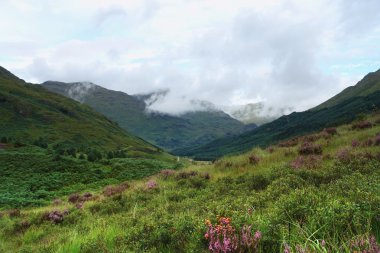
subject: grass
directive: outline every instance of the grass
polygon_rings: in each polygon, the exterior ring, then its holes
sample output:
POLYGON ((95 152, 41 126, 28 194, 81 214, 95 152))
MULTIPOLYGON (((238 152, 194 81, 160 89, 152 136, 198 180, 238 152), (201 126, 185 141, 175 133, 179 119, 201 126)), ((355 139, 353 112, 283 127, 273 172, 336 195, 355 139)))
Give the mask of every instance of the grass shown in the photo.
MULTIPOLYGON (((130 178, 129 187, 122 193, 107 197, 94 188, 92 192, 97 197, 84 203, 81 209, 65 201, 59 205, 46 205, 36 208, 26 208, 21 210, 21 216, 10 218, 6 210, 0 220, 0 252, 207 252, 209 242, 204 236, 207 230, 206 219, 215 224, 219 216, 231 218, 231 225, 238 234, 244 225, 252 225, 252 229, 260 231, 262 235, 257 248, 248 250, 251 252, 284 252, 288 249, 292 252, 347 252, 368 250, 370 246, 370 236, 374 235, 378 242, 380 238, 380 146, 375 145, 352 147, 352 139, 363 143, 369 138, 373 138, 380 133, 380 126, 376 123, 373 128, 352 130, 351 124, 338 127, 336 136, 316 133, 317 138, 311 142, 322 147, 322 154, 316 166, 309 167, 309 163, 302 164, 300 168, 295 169, 290 165, 299 155, 298 150, 303 143, 309 141, 309 137, 301 137, 297 139, 297 145, 292 147, 273 146, 271 150, 256 148, 243 155, 225 157, 212 164, 196 162, 180 170, 161 173, 141 179, 130 178), (42 219, 44 213, 58 210, 69 210, 62 222, 57 224, 42 219), (344 148, 349 148, 349 161, 340 161, 335 154, 344 148), (153 180, 157 186, 150 188, 146 184, 153 180), (257 163, 255 159, 249 159, 253 154, 259 158, 257 163), (356 241, 364 241, 362 247, 356 241), (25 227, 25 220, 29 225, 25 227)), ((378 121, 380 115, 372 115, 367 118, 372 122, 378 121)), ((116 159, 112 165, 125 161, 116 159)), ((309 160, 312 155, 305 155, 304 159, 309 160)))

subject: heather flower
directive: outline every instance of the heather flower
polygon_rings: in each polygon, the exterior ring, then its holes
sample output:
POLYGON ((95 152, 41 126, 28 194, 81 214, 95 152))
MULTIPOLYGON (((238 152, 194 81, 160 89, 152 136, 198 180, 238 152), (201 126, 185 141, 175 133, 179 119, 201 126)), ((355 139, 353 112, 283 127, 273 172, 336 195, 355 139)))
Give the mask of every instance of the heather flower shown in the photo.
POLYGON ((380 146, 380 134, 376 136, 374 141, 374 145, 379 146, 380 146))
POLYGON ((285 244, 284 249, 284 253, 291 253, 291 249, 289 245, 287 244, 285 244))
POLYGON ((171 176, 175 174, 176 172, 175 170, 166 169, 164 170, 163 170, 159 173, 164 177, 162 178, 166 179, 171 176))
POLYGON ((61 223, 62 222, 64 218, 69 212, 68 210, 63 211, 55 210, 44 214, 43 217, 44 220, 48 220, 55 224, 61 223))
POLYGON ((154 189, 158 187, 158 185, 156 181, 152 180, 151 180, 147 182, 146 185, 147 189, 154 189))
POLYGON ((344 162, 350 162, 350 161, 352 157, 350 150, 346 148, 344 148, 340 150, 336 153, 336 157, 339 161, 344 162))
POLYGON ((324 131, 325 132, 330 135, 336 135, 337 133, 337 129, 335 128, 325 128, 324 131))
POLYGON ((107 196, 108 197, 118 194, 120 194, 130 187, 128 183, 123 183, 119 185, 112 185, 106 186, 103 190, 103 195, 107 196))
POLYGON ((73 193, 75 194, 71 194, 68 198, 68 200, 69 202, 74 204, 80 201, 81 197, 78 193, 73 193))
POLYGON ((212 252, 249 252, 254 252, 257 248, 259 242, 262 237, 261 232, 257 230, 253 235, 252 233, 251 226, 244 225, 242 229, 240 234, 235 230, 231 224, 231 219, 226 217, 218 217, 218 224, 214 225, 208 220, 206 220, 207 230, 204 236, 209 243, 208 249, 212 252))
POLYGON ((349 244, 350 248, 350 252, 377 253, 379 253, 380 251, 380 246, 377 242, 375 237, 372 235, 370 236, 363 236, 358 238, 354 240, 349 244))
POLYGON ((293 169, 299 169, 304 165, 305 159, 303 156, 298 156, 296 159, 291 162, 291 164, 290 164, 293 169))
POLYGON ((370 128, 372 127, 372 123, 368 121, 361 121, 363 122, 359 122, 352 125, 352 128, 353 130, 358 129, 365 129, 370 128))
POLYGON ((314 144, 310 142, 306 142, 302 144, 302 145, 298 150, 299 154, 302 155, 311 155, 313 154, 318 155, 322 154, 322 149, 321 145, 314 144))
POLYGON ((357 140, 353 140, 351 144, 351 146, 355 148, 355 147, 359 147, 360 146, 360 142, 357 140))
POLYGON ((260 159, 257 155, 253 154, 248 157, 249 163, 255 165, 259 163, 260 159))

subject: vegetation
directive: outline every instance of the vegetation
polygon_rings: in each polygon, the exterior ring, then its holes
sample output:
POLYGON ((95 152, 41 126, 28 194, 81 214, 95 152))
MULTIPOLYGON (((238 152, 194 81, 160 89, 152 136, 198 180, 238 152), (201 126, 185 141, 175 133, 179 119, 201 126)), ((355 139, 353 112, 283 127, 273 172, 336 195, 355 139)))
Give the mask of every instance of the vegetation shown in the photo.
POLYGON ((188 156, 200 160, 213 160, 228 154, 237 154, 248 151, 256 146, 265 147, 279 142, 283 140, 331 127, 351 122, 362 115, 378 111, 380 107, 380 77, 379 72, 369 74, 352 89, 360 89, 361 93, 356 96, 348 96, 344 95, 345 100, 337 100, 328 107, 318 107, 304 112, 294 113, 280 118, 270 123, 261 126, 253 130, 237 136, 218 139, 202 146, 195 146, 190 148, 179 149, 172 151, 179 155, 188 156))
MULTIPOLYGON (((379 252, 380 230, 380 147, 377 141, 380 137, 379 115, 371 115, 364 119, 373 125, 368 128, 352 128, 355 123, 292 139, 291 145, 277 145, 264 149, 256 148, 243 155, 222 158, 213 164, 197 163, 179 171, 167 169, 153 176, 106 188, 102 191, 95 190, 78 194, 71 196, 68 202, 65 197, 47 206, 17 210, 3 210, 0 220, 0 251, 5 252, 287 252, 379 252), (293 166, 296 160, 302 161, 293 166)), ((112 168, 117 163, 124 162, 124 158, 110 159, 112 168)), ((102 173, 113 173, 108 171, 105 167, 102 173)), ((115 177, 124 171, 117 170, 115 177)), ((68 155, 65 160, 74 161, 68 155)))
POLYGON ((84 86, 89 84, 54 82, 50 81, 42 84, 42 86, 51 91, 62 95, 76 99, 81 102, 90 106, 99 112, 116 122, 124 129, 167 150, 172 150, 176 148, 185 148, 202 145, 221 137, 235 135, 254 128, 254 124, 246 126, 242 123, 232 118, 224 112, 213 109, 208 111, 189 112, 179 116, 170 115, 157 112, 153 112, 147 113, 147 106, 144 100, 160 94, 152 94, 136 96, 131 96, 125 93, 106 89, 96 85, 91 84, 90 88, 84 90, 84 86))
POLYGON ((20 148, 16 148, 9 146, 4 150, 0 151, 0 179, 2 183, 0 185, 0 208, 8 208, 45 205, 55 198, 61 197, 73 193, 88 190, 98 190, 107 185, 120 183, 126 180, 132 180, 142 178, 156 173, 164 169, 172 169, 177 168, 182 165, 176 163, 168 154, 165 160, 163 156, 158 157, 144 158, 131 157, 106 159, 106 158, 95 158, 95 154, 102 157, 102 154, 98 151, 90 149, 88 154, 81 153, 79 156, 78 153, 70 154, 65 151, 65 155, 57 155, 54 150, 41 148, 36 146, 27 146, 20 148), (80 159, 80 155, 87 156, 88 160, 80 159))
POLYGON ((0 66, 0 113, 1 117, 0 126, 0 134, 3 139, 10 138, 21 145, 33 143, 46 149, 47 144, 60 146, 64 149, 74 148, 77 149, 84 149, 90 147, 105 151, 126 148, 129 150, 144 153, 158 153, 157 148, 148 143, 143 140, 129 134, 122 129, 115 123, 95 111, 89 107, 67 98, 50 92, 38 85, 29 84, 18 78, 0 66))

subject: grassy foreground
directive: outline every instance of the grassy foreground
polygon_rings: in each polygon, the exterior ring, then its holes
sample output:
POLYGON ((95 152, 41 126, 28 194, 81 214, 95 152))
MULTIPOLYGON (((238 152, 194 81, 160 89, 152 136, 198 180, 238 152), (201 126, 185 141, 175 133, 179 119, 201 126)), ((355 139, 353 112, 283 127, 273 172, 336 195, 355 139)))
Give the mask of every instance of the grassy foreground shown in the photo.
POLYGON ((373 115, 358 122, 291 140, 266 149, 256 149, 244 155, 224 158, 212 164, 194 164, 181 171, 165 170, 152 177, 105 188, 102 192, 82 193, 63 198, 48 206, 18 210, 4 210, 0 216, 0 252, 208 252, 378 252, 380 235, 380 116, 373 115))

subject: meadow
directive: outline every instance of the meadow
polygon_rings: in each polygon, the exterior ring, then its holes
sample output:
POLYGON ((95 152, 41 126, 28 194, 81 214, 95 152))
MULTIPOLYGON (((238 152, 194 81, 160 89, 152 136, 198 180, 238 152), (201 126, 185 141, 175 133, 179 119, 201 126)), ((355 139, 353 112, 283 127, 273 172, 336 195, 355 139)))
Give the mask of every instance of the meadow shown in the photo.
MULTIPOLYGON (((71 188, 70 195, 64 185, 54 184, 53 177, 46 179, 54 187, 45 189, 51 195, 48 199, 58 198, 48 204, 46 199, 39 207, 1 210, 0 218, 0 252, 183 252, 379 252, 380 227, 380 115, 373 114, 350 124, 291 139, 264 149, 256 148, 242 155, 225 157, 209 164, 194 161, 183 169, 167 166, 158 166, 156 171, 150 171, 153 175, 142 179, 129 175, 121 169, 112 174, 118 164, 125 162, 127 168, 132 161, 116 158, 106 159, 113 169, 108 172, 99 161, 94 167, 76 161, 77 166, 85 166, 75 171, 91 172, 87 183, 80 180, 88 180, 81 172, 73 173, 73 177, 78 177, 78 185, 71 188), (91 187, 91 176, 104 175, 103 182, 111 184, 105 188, 91 187), (117 178, 117 183, 109 178, 117 178)), ((1 192, 11 192, 13 182, 5 184, 4 173, 1 192)), ((12 169, 8 165, 7 176, 17 170, 17 162, 12 169)), ((11 176, 16 183, 18 176, 11 176)), ((134 173, 143 173, 139 169, 134 173)))

